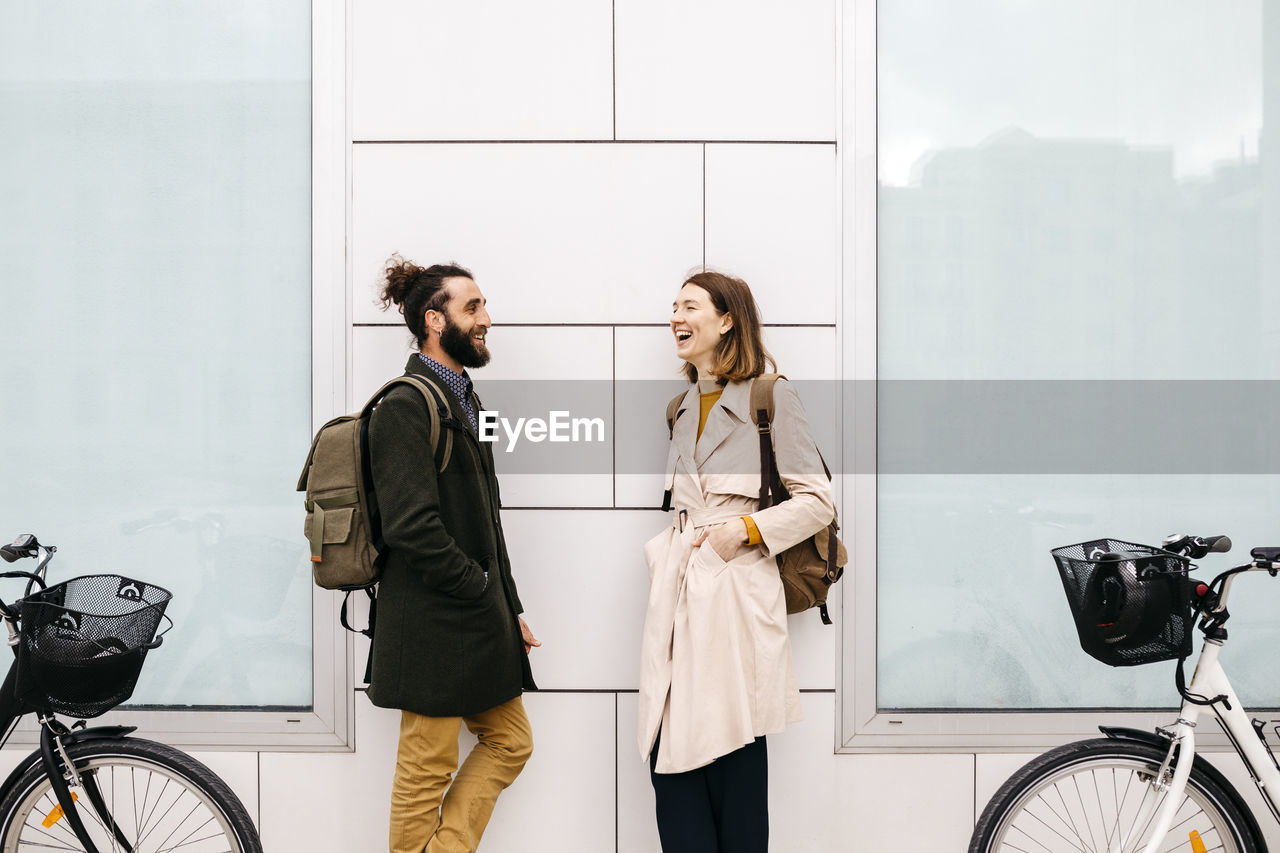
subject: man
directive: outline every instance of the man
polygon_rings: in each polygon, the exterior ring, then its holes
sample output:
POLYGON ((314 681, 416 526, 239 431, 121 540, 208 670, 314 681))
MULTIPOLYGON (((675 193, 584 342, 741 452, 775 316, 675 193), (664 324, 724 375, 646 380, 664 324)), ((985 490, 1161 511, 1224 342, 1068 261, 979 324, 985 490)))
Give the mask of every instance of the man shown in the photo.
POLYGON ((469 853, 476 850, 499 793, 515 780, 532 752, 532 734, 522 703, 522 690, 536 690, 527 656, 531 647, 540 645, 520 616, 523 611, 512 576, 499 515, 500 502, 491 445, 477 440, 478 404, 467 369, 484 366, 491 357, 485 343, 491 323, 484 298, 469 271, 455 265, 417 266, 394 255, 387 265, 382 305, 397 304, 420 349, 410 357, 406 370, 435 384, 450 407, 441 429, 453 430, 452 453, 444 472, 437 472, 428 434, 428 414, 423 396, 411 386, 396 386, 378 405, 370 420, 369 447, 376 498, 388 555, 380 583, 369 698, 375 705, 402 710, 399 747, 391 797, 390 853, 469 853), (458 736, 463 722, 479 741, 458 768, 458 736))

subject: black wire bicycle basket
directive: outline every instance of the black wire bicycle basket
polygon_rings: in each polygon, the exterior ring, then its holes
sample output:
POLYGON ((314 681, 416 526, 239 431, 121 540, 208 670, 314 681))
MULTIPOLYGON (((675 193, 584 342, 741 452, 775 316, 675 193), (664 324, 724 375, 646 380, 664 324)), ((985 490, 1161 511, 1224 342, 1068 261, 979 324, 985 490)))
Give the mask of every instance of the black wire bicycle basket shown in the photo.
POLYGON ((82 719, 96 717, 127 700, 132 694, 148 651, 161 643, 157 632, 172 594, 161 587, 118 575, 106 574, 75 577, 22 598, 16 682, 17 696, 31 707, 82 719))
POLYGON ((1101 539, 1052 549, 1084 652, 1111 666, 1131 666, 1187 657, 1191 652, 1194 621, 1188 559, 1155 547, 1111 539, 1101 539))

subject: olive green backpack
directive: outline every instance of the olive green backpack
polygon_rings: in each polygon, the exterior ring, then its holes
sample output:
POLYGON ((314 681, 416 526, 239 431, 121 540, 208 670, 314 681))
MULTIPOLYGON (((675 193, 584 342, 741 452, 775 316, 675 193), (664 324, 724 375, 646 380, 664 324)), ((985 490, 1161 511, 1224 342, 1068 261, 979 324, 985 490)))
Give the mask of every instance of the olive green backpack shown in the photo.
POLYGON ((385 544, 382 540, 368 449, 368 429, 371 413, 390 389, 403 383, 415 388, 424 396, 428 412, 428 437, 434 451, 437 470, 444 471, 452 451, 452 429, 442 427, 450 418, 448 406, 435 384, 411 373, 386 382, 358 412, 332 419, 317 430, 296 489, 306 492, 304 534, 309 541, 314 582, 324 589, 349 591, 371 587, 377 582, 385 556, 385 544))

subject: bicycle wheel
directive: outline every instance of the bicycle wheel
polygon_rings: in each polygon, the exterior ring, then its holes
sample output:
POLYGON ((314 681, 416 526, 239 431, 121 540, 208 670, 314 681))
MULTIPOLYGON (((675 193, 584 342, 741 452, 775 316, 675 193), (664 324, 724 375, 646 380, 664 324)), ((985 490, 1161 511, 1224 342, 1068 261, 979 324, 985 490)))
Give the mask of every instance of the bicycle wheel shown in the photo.
POLYGON ((1165 758, 1166 750, 1150 744, 1118 739, 1098 739, 1074 743, 1055 749, 1027 764, 1004 784, 984 810, 971 839, 969 853, 1068 853, 1075 850, 1096 853, 1117 849, 1127 836, 1126 853, 1164 853, 1175 850, 1191 851, 1190 833, 1196 831, 1207 850, 1228 853, 1254 853, 1263 848, 1255 835, 1257 826, 1242 814, 1217 773, 1196 763, 1171 828, 1158 851, 1148 850, 1147 841, 1155 818, 1135 827, 1141 805, 1148 793, 1163 801, 1164 794, 1150 785, 1165 758))
MULTIPOLYGON (((262 853, 259 838, 245 809, 225 783, 203 764, 171 747, 141 739, 125 738, 74 743, 66 749, 85 785, 77 793, 76 809, 100 853, 170 853, 262 853)), ((5 853, 23 853, 85 850, 59 808, 42 763, 26 771, 0 803, 0 849, 5 853)))

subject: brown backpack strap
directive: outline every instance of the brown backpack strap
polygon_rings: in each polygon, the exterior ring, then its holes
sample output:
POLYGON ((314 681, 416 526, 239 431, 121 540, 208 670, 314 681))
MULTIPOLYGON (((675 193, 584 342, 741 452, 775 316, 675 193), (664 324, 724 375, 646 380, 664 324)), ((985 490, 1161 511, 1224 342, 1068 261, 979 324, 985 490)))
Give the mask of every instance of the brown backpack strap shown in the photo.
POLYGON ((779 379, 786 379, 783 374, 762 374, 753 381, 751 389, 750 406, 753 421, 759 426, 762 419, 767 427, 773 419, 775 411, 774 404, 774 386, 779 379))
POLYGON ((669 431, 669 439, 673 437, 674 428, 674 424, 679 414, 679 406, 687 394, 687 392, 682 392, 671 399, 667 405, 666 414, 666 420, 669 431))
MULTIPOLYGON (((667 405, 666 414, 666 420, 669 432, 669 440, 673 438, 674 432, 674 424, 680 413, 679 406, 687 394, 687 391, 679 394, 672 398, 667 405)), ((663 503, 661 507, 662 511, 667 512, 671 510, 672 491, 668 489, 664 491, 663 503)))
POLYGON ((780 374, 762 374, 753 380, 750 392, 750 408, 752 421, 756 423, 760 446, 761 482, 758 501, 761 509, 767 508, 783 499, 779 494, 782 490, 772 443, 772 422, 774 415, 774 387, 778 379, 785 378, 780 374))

